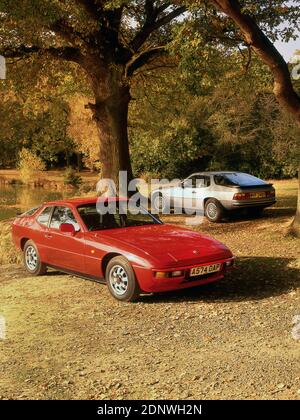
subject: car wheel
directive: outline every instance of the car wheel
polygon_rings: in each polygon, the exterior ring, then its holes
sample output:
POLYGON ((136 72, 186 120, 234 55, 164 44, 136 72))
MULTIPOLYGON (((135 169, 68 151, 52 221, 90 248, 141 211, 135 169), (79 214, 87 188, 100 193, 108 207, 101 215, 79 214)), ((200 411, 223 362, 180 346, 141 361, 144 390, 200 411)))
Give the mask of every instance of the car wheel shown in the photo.
POLYGON ((38 250, 34 242, 30 240, 28 241, 27 241, 24 247, 23 253, 24 265, 27 271, 31 274, 35 276, 37 276, 45 274, 47 270, 47 266, 43 263, 41 262, 38 250))
POLYGON ((166 197, 162 196, 164 195, 160 193, 155 193, 157 194, 154 194, 152 199, 152 203, 154 210, 158 213, 162 213, 167 209, 168 205, 166 197))
POLYGON ((123 257, 113 257, 109 262, 106 269, 106 281, 110 292, 114 298, 120 301, 125 301, 127 302, 135 300, 140 294, 140 289, 133 270, 131 265, 127 259, 123 257))
POLYGON ((220 222, 222 219, 224 215, 224 209, 218 200, 212 199, 208 199, 205 205, 205 215, 208 219, 209 221, 214 222, 220 222))

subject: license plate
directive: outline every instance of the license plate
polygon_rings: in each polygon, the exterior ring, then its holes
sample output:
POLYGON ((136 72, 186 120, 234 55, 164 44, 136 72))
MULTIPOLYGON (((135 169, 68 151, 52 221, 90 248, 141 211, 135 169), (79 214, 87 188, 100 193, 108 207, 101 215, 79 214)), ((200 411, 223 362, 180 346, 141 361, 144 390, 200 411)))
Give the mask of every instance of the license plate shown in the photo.
POLYGON ((217 264, 213 264, 205 266, 201 266, 195 267, 190 270, 190 276, 198 276, 212 273, 220 271, 221 267, 221 263, 215 263, 217 264))
POLYGON ((266 193, 264 192, 258 192, 256 193, 251 193, 250 196, 252 199, 257 199, 264 198, 266 197, 266 193))

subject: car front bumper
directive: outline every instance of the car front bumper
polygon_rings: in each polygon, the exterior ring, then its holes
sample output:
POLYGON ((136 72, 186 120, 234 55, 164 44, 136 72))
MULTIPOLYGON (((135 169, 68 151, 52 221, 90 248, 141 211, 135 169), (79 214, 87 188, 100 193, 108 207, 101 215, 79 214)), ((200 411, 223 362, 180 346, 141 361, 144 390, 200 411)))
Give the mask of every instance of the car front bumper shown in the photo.
POLYGON ((234 269, 234 264, 235 258, 233 257, 214 261, 192 265, 173 268, 171 267, 167 269, 156 268, 151 270, 140 267, 133 267, 140 287, 142 291, 152 293, 169 291, 182 289, 205 284, 217 281, 223 278, 226 273, 234 269), (189 276, 190 270, 195 267, 204 266, 217 263, 221 263, 221 267, 220 271, 214 273, 192 277, 189 276), (164 271, 169 272, 175 270, 184 271, 184 275, 180 277, 160 278, 156 278, 154 274, 157 271, 164 271), (232 261, 233 265, 228 267, 226 265, 226 261, 232 261))

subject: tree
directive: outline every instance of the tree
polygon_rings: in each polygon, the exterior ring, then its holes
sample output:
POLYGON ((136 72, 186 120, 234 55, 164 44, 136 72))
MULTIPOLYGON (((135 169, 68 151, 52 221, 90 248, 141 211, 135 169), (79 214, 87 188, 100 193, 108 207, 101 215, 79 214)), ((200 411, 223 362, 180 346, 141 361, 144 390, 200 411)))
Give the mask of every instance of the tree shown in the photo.
POLYGON ((96 125, 92 118, 92 114, 90 110, 84 106, 88 101, 87 97, 80 95, 75 95, 70 98, 69 103, 70 107, 69 120, 68 133, 71 138, 73 138, 76 144, 76 150, 84 155, 83 161, 86 167, 92 170, 100 170, 99 161, 100 150, 99 149, 99 141, 97 145, 98 134, 96 125))
POLYGON ((254 54, 250 65, 245 69, 244 57, 237 49, 233 50, 220 46, 213 48, 195 32, 191 33, 191 39, 182 35, 183 28, 178 28, 180 33, 174 46, 173 67, 165 67, 154 73, 147 74, 147 78, 137 77, 132 90, 135 100, 130 108, 129 128, 131 157, 135 173, 147 178, 151 177, 176 178, 184 177, 189 173, 206 170, 222 170, 226 169, 248 172, 263 178, 293 177, 297 172, 297 163, 300 157, 297 151, 300 130, 289 115, 282 111, 272 92, 272 79, 266 67, 254 54), (178 68, 178 56, 182 57, 178 68))
MULTIPOLYGON (((273 43, 277 36, 271 31, 286 19, 293 26, 283 31, 283 34, 287 39, 293 36, 293 30, 299 22, 300 10, 298 0, 288 3, 281 0, 277 0, 262 2, 248 2, 244 0, 210 0, 209 3, 215 7, 218 12, 212 15, 215 21, 214 25, 221 38, 225 38, 227 42, 233 39, 232 35, 234 31, 230 25, 230 21, 234 23, 239 32, 235 38, 240 44, 245 44, 249 51, 250 60, 252 49, 268 67, 273 77, 274 81, 273 92, 279 103, 285 110, 293 116, 300 127, 300 97, 296 92, 293 85, 288 65, 273 43), (224 16, 230 19, 229 23, 224 20, 224 16), (259 24, 260 21, 264 23, 261 27, 259 24)), ((300 165, 299 168, 299 181, 298 202, 296 215, 292 224, 291 231, 295 234, 300 237, 300 165)), ((207 2, 197 0, 192 3, 195 8, 207 7, 207 2)))
POLYGON ((35 181, 38 176, 39 176, 40 172, 45 170, 45 165, 42 159, 27 149, 23 148, 19 154, 19 167, 21 179, 23 183, 28 184, 31 182, 35 181))
MULTIPOLYGON (((218 9, 232 19, 241 32, 248 47, 255 51, 255 52, 269 68, 274 78, 274 93, 281 106, 294 116, 298 125, 300 126, 300 99, 293 86, 289 68, 283 57, 276 48, 269 37, 263 31, 256 22, 255 18, 248 13, 243 11, 239 0, 211 0, 211 3, 215 5, 218 9)), ((285 2, 278 2, 283 4, 285 2)))
POLYGON ((75 144, 73 140, 67 133, 69 113, 69 99, 76 93, 87 95, 91 93, 84 84, 77 82, 80 80, 79 67, 75 65, 57 62, 46 62, 28 57, 17 61, 9 67, 9 78, 0 82, 0 144, 1 148, 0 167, 13 167, 17 163, 19 151, 24 147, 30 150, 42 158, 48 166, 56 165, 61 159, 69 153, 75 153, 75 144))
POLYGON ((11 0, 2 0, 0 4, 0 53, 10 60, 33 55, 38 58, 51 58, 74 62, 83 69, 93 91, 95 102, 89 104, 98 128, 100 143, 100 159, 102 166, 102 176, 117 180, 119 171, 126 170, 130 180, 132 173, 129 151, 127 125, 129 104, 131 100, 130 89, 133 77, 136 71, 164 53, 168 44, 172 38, 171 24, 187 10, 184 5, 177 6, 177 1, 149 0, 115 1, 99 0, 75 0, 68 2, 25 0, 18 2, 11 0))

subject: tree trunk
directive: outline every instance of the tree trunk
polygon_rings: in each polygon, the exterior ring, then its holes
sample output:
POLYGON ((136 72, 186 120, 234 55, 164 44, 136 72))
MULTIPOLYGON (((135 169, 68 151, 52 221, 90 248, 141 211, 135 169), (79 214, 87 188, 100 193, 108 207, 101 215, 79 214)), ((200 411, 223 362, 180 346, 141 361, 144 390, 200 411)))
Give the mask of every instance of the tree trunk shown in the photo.
POLYGON ((291 226, 291 233, 300 238, 300 167, 299 165, 298 172, 298 197, 297 208, 295 217, 291 226))
POLYGON ((131 99, 129 86, 123 83, 122 71, 108 70, 103 77, 103 68, 102 73, 93 83, 93 87, 95 96, 95 104, 89 104, 90 108, 92 109, 99 133, 100 149, 101 174, 102 178, 108 178, 113 180, 118 188, 119 182, 119 171, 127 171, 128 181, 132 180, 133 176, 129 152, 128 129, 128 114, 129 104, 131 99))
POLYGON ((66 152, 65 155, 66 162, 66 166, 69 167, 70 165, 70 157, 69 152, 66 152))
POLYGON ((77 171, 80 172, 82 168, 81 154, 80 153, 76 153, 77 163, 77 171))

